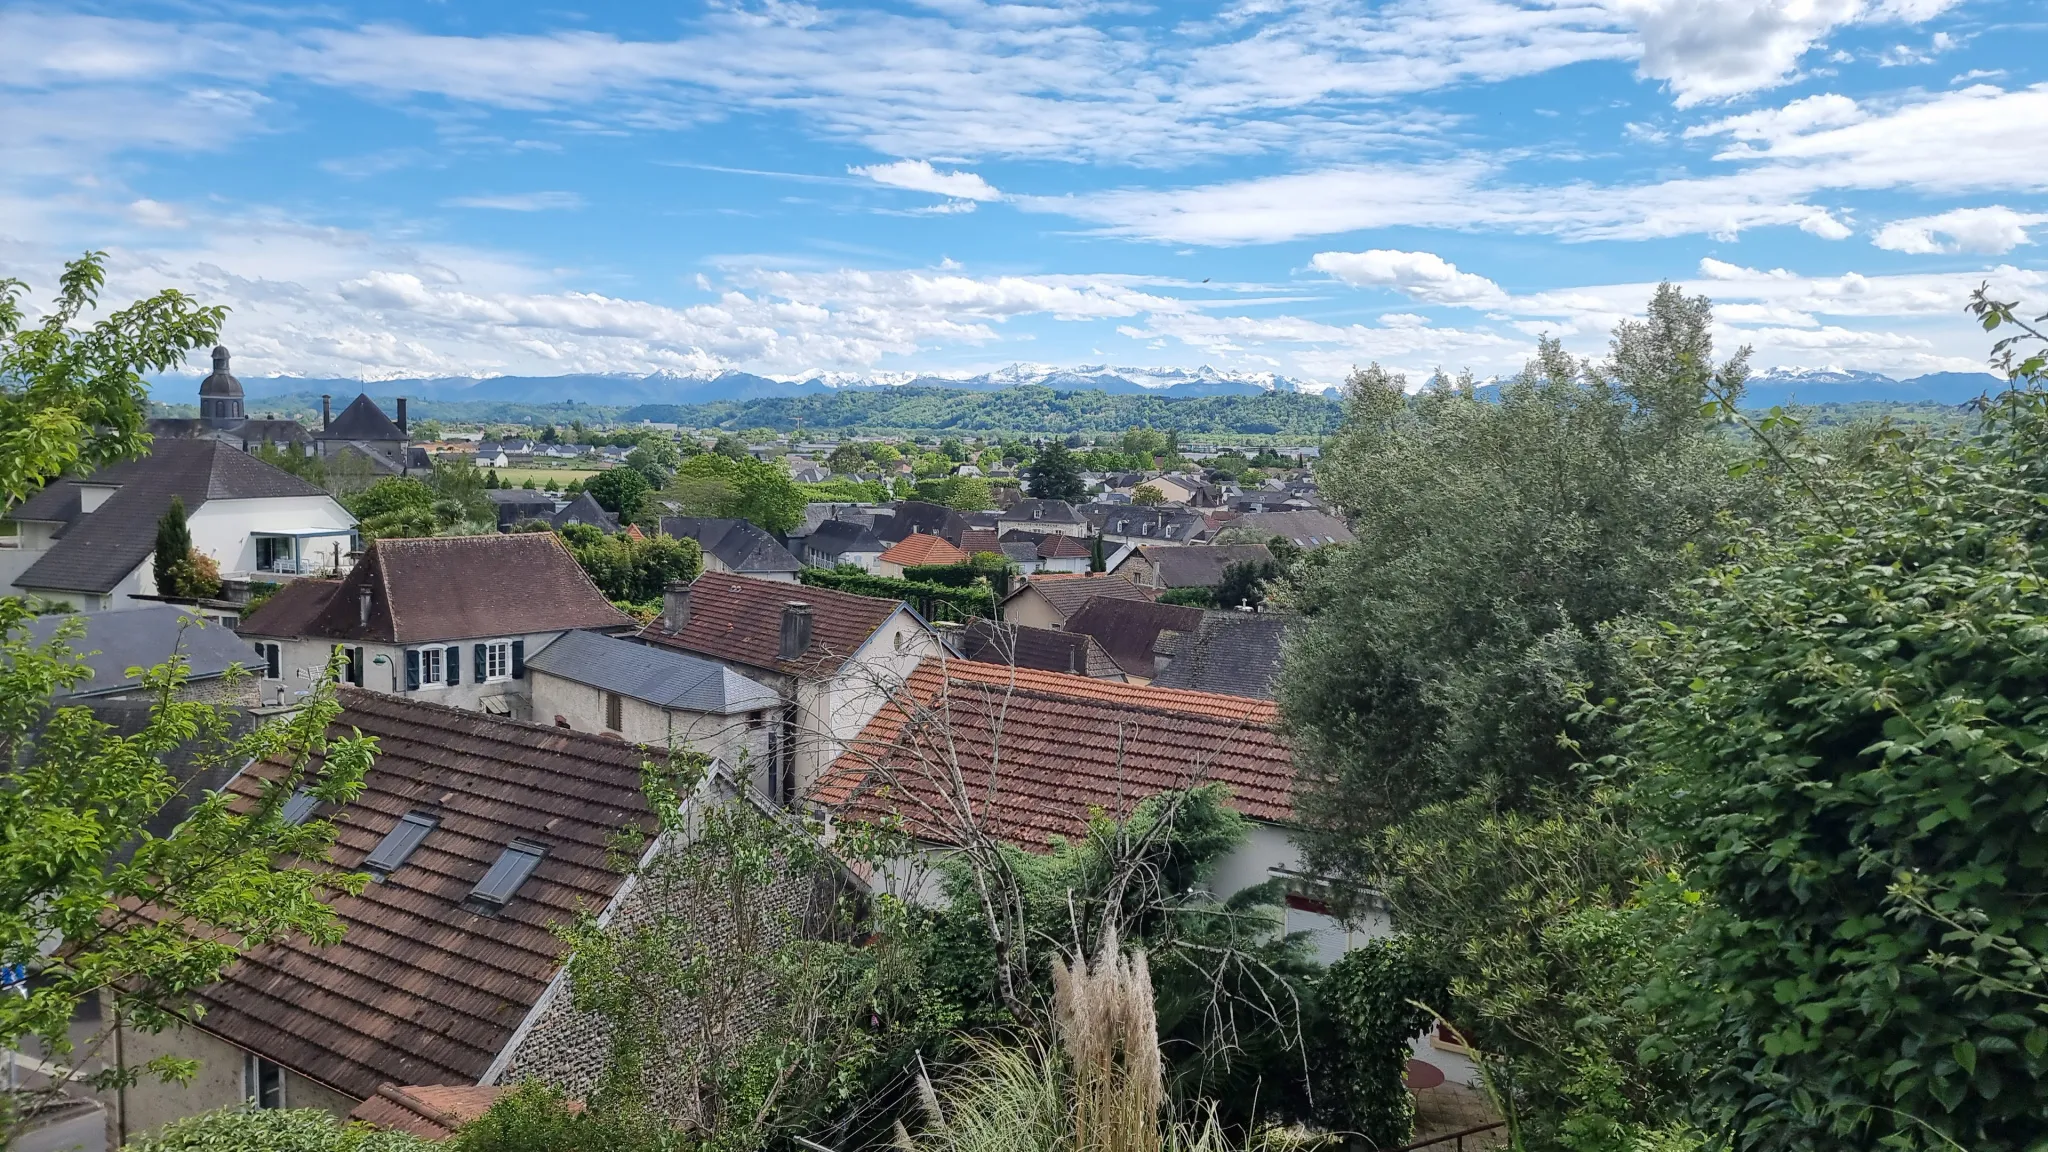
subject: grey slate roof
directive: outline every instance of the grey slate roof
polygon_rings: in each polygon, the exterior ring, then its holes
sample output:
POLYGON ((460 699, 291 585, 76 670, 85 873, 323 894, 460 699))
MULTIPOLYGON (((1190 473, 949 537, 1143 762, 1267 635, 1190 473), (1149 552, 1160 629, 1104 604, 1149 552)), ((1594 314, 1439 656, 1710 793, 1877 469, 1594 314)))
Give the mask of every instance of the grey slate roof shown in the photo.
POLYGON ((761 528, 744 519, 688 517, 662 517, 659 530, 671 536, 694 538, 705 552, 715 557, 732 573, 750 575, 799 572, 802 566, 796 557, 761 528))
POLYGON ((565 506, 548 517, 553 527, 558 530, 574 523, 588 524, 609 533, 616 533, 619 529, 618 517, 614 514, 606 511, 586 491, 579 494, 565 506))
POLYGON ((1014 521, 1030 521, 1035 523, 1076 525, 1085 523, 1085 518, 1078 513, 1073 505, 1063 500, 1043 499, 1023 499, 1001 511, 998 523, 1006 523, 1014 521))
POLYGON ((844 520, 827 520, 821 522, 805 540, 805 547, 821 554, 836 556, 851 552, 871 552, 879 554, 889 547, 867 526, 856 521, 844 520))
POLYGON ((1271 700, 1280 668, 1285 618, 1279 615, 1220 611, 1205 613, 1197 629, 1176 634, 1172 652, 1151 682, 1156 686, 1187 689, 1271 700))
POLYGON ((919 533, 939 536, 956 545, 961 533, 971 526, 970 520, 956 509, 927 501, 905 500, 894 504, 892 515, 885 519, 878 519, 875 526, 877 536, 891 545, 913 534, 919 533))
POLYGON ((1093 531, 1101 534, 1184 544, 1199 539, 1207 530, 1207 522, 1201 514, 1180 506, 1147 506, 1097 503, 1083 506, 1080 510, 1089 522, 1093 531))
POLYGON ((84 626, 84 635, 65 642, 92 672, 91 678, 73 686, 63 700, 107 695, 139 686, 140 679, 127 674, 129 667, 149 668, 167 661, 175 651, 187 659, 190 680, 197 681, 222 677, 232 665, 253 668, 258 664, 250 645, 226 627, 208 621, 174 605, 158 604, 139 609, 87 614, 62 614, 39 617, 27 625, 36 643, 47 642, 65 623, 84 626))
POLYGON ((1136 551, 1153 569, 1151 585, 1162 588, 1214 588, 1220 585, 1225 570, 1234 563, 1270 561, 1274 558, 1264 544, 1239 544, 1233 545, 1175 546, 1143 546, 1136 551))
POLYGON ((328 427, 316 433, 316 438, 326 440, 404 441, 409 437, 365 394, 360 394, 342 412, 335 416, 328 427))
POLYGON ((722 715, 730 715, 779 706, 776 692, 718 663, 668 648, 653 647, 589 632, 576 631, 563 634, 527 661, 528 669, 637 699, 663 708, 722 715))
POLYGON ((1293 511, 1243 515, 1225 525, 1225 529, 1234 537, 1251 532, 1251 538, 1260 540, 1279 535, 1304 548, 1314 548, 1329 544, 1347 544, 1355 542, 1356 537, 1343 521, 1330 513, 1319 511, 1293 511))
POLYGON ((25 502, 12 514, 15 519, 68 521, 53 546, 15 580, 17 588, 107 593, 154 552, 156 520, 167 510, 174 494, 182 499, 188 516, 212 499, 245 499, 328 495, 323 490, 216 439, 172 440, 156 445, 149 456, 108 466, 85 478, 86 485, 113 485, 118 487, 93 513, 79 514, 78 481, 59 480, 25 502))

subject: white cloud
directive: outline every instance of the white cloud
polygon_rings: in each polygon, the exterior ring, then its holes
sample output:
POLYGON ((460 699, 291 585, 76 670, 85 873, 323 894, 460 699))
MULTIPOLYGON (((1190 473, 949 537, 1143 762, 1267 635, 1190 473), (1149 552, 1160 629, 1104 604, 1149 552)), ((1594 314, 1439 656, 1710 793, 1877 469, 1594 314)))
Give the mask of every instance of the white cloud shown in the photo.
POLYGON ((1876 234, 1872 242, 1878 247, 1911 254, 1966 252, 1999 256, 2031 241, 2026 228, 2048 221, 2048 215, 2016 212, 2003 206, 1957 209, 1941 214, 1904 219, 1887 223, 1876 234))
POLYGON ((475 209, 526 212, 579 209, 585 204, 580 194, 562 191, 542 191, 527 193, 477 195, 451 198, 442 202, 444 206, 475 209))
POLYGON ((1390 288, 1427 303, 1483 308, 1498 307, 1508 296, 1497 284, 1483 276, 1462 271, 1433 253, 1390 250, 1372 250, 1361 252, 1318 252, 1310 262, 1315 268, 1354 286, 1390 288))
POLYGON ((1618 0, 1617 8, 1634 22, 1644 46, 1638 68, 1640 75, 1668 83, 1679 107, 1740 95, 1790 82, 1802 57, 1821 37, 1863 14, 1863 0, 1618 0))
POLYGON ((1002 199, 1001 193, 976 173, 964 170, 938 171, 926 160, 901 160, 892 163, 849 167, 848 172, 887 186, 935 194, 959 201, 993 201, 1002 199))

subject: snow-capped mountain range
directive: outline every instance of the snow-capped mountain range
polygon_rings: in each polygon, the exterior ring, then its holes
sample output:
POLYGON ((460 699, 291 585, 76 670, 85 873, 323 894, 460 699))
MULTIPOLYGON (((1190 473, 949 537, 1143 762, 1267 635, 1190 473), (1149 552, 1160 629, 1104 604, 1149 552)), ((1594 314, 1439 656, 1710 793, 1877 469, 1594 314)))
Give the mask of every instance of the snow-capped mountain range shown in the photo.
MULTIPOLYGON (((1335 396, 1331 382, 1302 380, 1270 372, 1239 372, 1206 367, 1192 368, 1018 363, 978 374, 944 374, 895 371, 852 373, 819 371, 780 377, 730 370, 715 373, 585 374, 544 377, 509 376, 394 379, 375 381, 289 377, 244 378, 243 383, 249 398, 330 393, 340 396, 367 389, 380 396, 404 395, 426 400, 546 403, 567 401, 611 405, 649 403, 694 404, 816 394, 844 389, 915 386, 990 391, 1022 386, 1042 386, 1060 390, 1191 397, 1294 392, 1335 396)), ((1748 405, 1843 403, 1865 401, 1964 403, 2000 383, 1988 373, 1946 372, 1899 379, 1868 371, 1829 369, 1767 369, 1752 376, 1746 395, 1748 405)), ((178 403, 197 378, 166 377, 156 383, 157 398, 178 403)))

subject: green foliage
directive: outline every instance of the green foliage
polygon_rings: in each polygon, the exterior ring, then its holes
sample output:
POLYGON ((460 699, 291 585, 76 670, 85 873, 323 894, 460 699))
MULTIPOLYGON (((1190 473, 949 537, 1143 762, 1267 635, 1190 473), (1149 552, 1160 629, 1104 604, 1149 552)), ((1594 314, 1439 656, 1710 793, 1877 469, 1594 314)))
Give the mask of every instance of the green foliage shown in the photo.
POLYGON ((325 487, 328 482, 327 471, 323 459, 316 455, 310 455, 296 447, 281 448, 273 444, 265 443, 256 446, 252 454, 271 466, 316 485, 325 487))
POLYGON ((126 1145, 126 1152, 423 1152, 442 1146, 405 1133, 379 1130, 366 1125, 345 1123, 322 1109, 258 1109, 241 1105, 174 1120, 154 1134, 140 1136, 126 1145))
POLYGON ((1055 441, 1046 445, 1025 470, 1028 494, 1033 498, 1062 500, 1077 504, 1085 501, 1086 491, 1081 477, 1079 463, 1063 444, 1055 441))
POLYGON ((1139 506, 1158 506, 1167 502, 1161 489, 1151 484, 1142 484, 1136 487, 1132 494, 1132 502, 1139 506))
POLYGON ((1098 951, 1102 932, 1113 924, 1120 940, 1148 952, 1169 1083, 1187 1101, 1205 1097, 1238 1123, 1303 1108, 1306 1061, 1301 1032, 1314 968, 1302 939, 1285 934, 1275 886, 1251 888, 1224 905, 1206 894, 1215 868, 1247 836, 1247 822, 1230 808, 1220 785, 1148 797, 1122 822, 1099 816, 1081 840, 1055 843, 1049 853, 1032 854, 1004 845, 999 868, 976 872, 957 857, 940 864, 948 905, 933 916, 924 940, 926 978, 972 1028, 998 1030, 1030 1022, 1050 991, 1050 965, 1064 952, 1098 951), (995 874, 1014 887, 1014 922, 1004 925, 1012 944, 999 951, 980 894, 983 882, 995 874))
POLYGON ((1596 633, 1603 622, 1651 608, 1665 589, 1693 574, 1727 535, 1722 512, 1758 503, 1762 478, 1730 479, 1731 446, 1700 414, 1709 384, 1738 393, 1745 370, 1742 356, 1711 369, 1708 304, 1665 285, 1651 303, 1651 320, 1618 327, 1608 364, 1576 362, 1551 340, 1491 404, 1441 376, 1416 397, 1374 366, 1349 383, 1347 425, 1324 455, 1322 489, 1354 518, 1358 542, 1302 568, 1289 597, 1301 614, 1279 690, 1304 784, 1299 799, 1313 865, 1359 892, 1376 883, 1373 858, 1384 830, 1421 808, 1483 791, 1502 807, 1540 806, 1551 793, 1582 788, 1578 762, 1612 749, 1611 724, 1575 721, 1577 684, 1599 698, 1618 688, 1616 663, 1596 633))
POLYGON ((192 552, 192 542, 187 521, 187 514, 181 497, 173 494, 167 509, 158 520, 152 558, 152 571, 159 595, 174 597, 196 595, 185 590, 191 575, 189 558, 192 552))
POLYGON ((690 514, 747 519, 771 533, 785 533, 802 521, 806 495, 781 466, 754 459, 741 448, 738 457, 716 451, 687 458, 678 470, 671 489, 680 495, 690 514))
POLYGON ((641 605, 661 600, 666 583, 673 580, 694 580, 702 571, 702 554, 698 541, 657 534, 636 541, 623 533, 608 535, 594 526, 579 524, 566 527, 561 534, 572 555, 607 599, 641 605))
POLYGON ((1214 594, 1214 601, 1217 607, 1233 609, 1245 605, 1261 607, 1266 599, 1266 586, 1280 579, 1283 574, 1279 565, 1273 560, 1258 559, 1239 561, 1226 565, 1214 594))
POLYGON ((433 488, 417 479, 386 476, 359 492, 352 494, 343 501, 352 514, 365 521, 410 509, 424 510, 430 507, 437 495, 433 488))
POLYGON ((985 478, 966 476, 949 476, 940 482, 937 502, 961 511, 981 511, 996 508, 991 484, 985 478))
POLYGON ((848 564, 830 569, 805 567, 798 576, 805 586, 823 587, 865 596, 906 601, 928 621, 963 621, 976 617, 994 618, 996 598, 991 588, 984 586, 957 586, 874 575, 848 564))
POLYGON ((1216 608, 1217 604, 1213 590, 1201 587, 1168 588, 1158 595, 1158 602, 1175 605, 1202 608, 1216 608))
POLYGON ((1405 1143, 1413 1133, 1415 1101, 1405 1085, 1405 1067, 1411 1056, 1408 1040, 1433 1025, 1435 1008, 1446 999, 1445 977, 1429 951, 1413 939, 1398 937, 1374 940, 1348 952, 1315 982, 1320 1021, 1315 1040, 1318 1088, 1317 1111, 1330 1129, 1362 1135, 1370 1147, 1389 1147, 1405 1143))
POLYGON ((200 305, 178 291, 168 289, 112 313, 82 329, 73 324, 94 308, 105 279, 106 253, 94 251, 65 264, 55 299, 40 321, 26 328, 19 298, 28 286, 13 278, 0 279, 0 505, 13 506, 54 477, 141 455, 146 450, 148 401, 143 374, 165 372, 183 363, 186 352, 215 342, 226 308, 200 305))
POLYGON ((877 481, 860 482, 845 478, 836 477, 828 481, 796 484, 797 488, 804 502, 859 503, 886 503, 892 496, 887 486, 877 481))
POLYGON ((1677 1138, 1711 1048, 1685 1011, 1651 990, 1684 986, 1672 948, 1698 909, 1697 897, 1668 875, 1627 815, 1599 802, 1543 814, 1495 813, 1483 794, 1423 809, 1388 836, 1388 897, 1404 932, 1450 973, 1451 998, 1430 1001, 1478 1052, 1489 1084, 1525 1145, 1593 1152, 1635 1152, 1658 1139, 1677 1138))
MULTIPOLYGON (((815 1133, 829 1115, 861 1097, 877 1077, 894 1074, 954 1021, 922 988, 919 951, 906 946, 902 927, 909 908, 886 896, 864 903, 839 884, 842 860, 869 867, 903 850, 899 840, 849 831, 834 838, 833 855, 826 854, 820 825, 728 792, 723 781, 705 779, 706 757, 680 752, 644 768, 648 798, 670 850, 656 853, 635 872, 651 913, 632 922, 601 925, 593 912, 565 931, 575 1005, 604 1019, 610 1031, 613 1056, 586 1105, 596 1122, 609 1124, 661 1111, 680 1124, 668 1146, 710 1152, 784 1146, 791 1135, 815 1133)), ((622 852, 639 853, 636 841, 621 843, 622 852)))
POLYGON ((452 1152, 659 1152, 673 1148, 671 1127, 639 1106, 622 1106, 594 1109, 577 1107, 562 1091, 528 1080, 498 1098, 483 1115, 463 1126, 455 1137, 435 1147, 452 1152))
POLYGON ((1002 553, 975 553, 965 562, 949 565, 910 566, 904 569, 904 578, 907 582, 936 584, 956 588, 971 588, 980 585, 990 588, 998 602, 1009 594, 1014 567, 1002 553))
MULTIPOLYGON (((16 1050, 35 1042, 60 1067, 73 1053, 79 1005, 97 997, 129 1029, 152 1033, 197 1016, 197 995, 245 950, 295 935, 320 943, 338 939, 342 926, 323 901, 330 892, 354 890, 362 878, 334 874, 322 866, 334 830, 325 819, 290 826, 279 817, 282 805, 301 786, 333 805, 354 799, 374 755, 372 739, 329 737, 326 726, 340 712, 329 685, 321 681, 297 712, 234 737, 228 708, 179 699, 188 672, 182 657, 144 673, 141 691, 155 702, 147 724, 133 735, 121 736, 83 707, 49 708, 50 699, 89 675, 66 645, 80 633, 69 625, 47 646, 28 640, 29 609, 19 598, 4 598, 0 611, 0 744, 9 750, 0 791, 0 896, 0 963, 25 965, 35 975, 28 996, 0 995, 0 1046, 16 1050), (224 793, 206 794, 169 832, 152 833, 150 824, 180 799, 181 782, 162 761, 175 749, 194 772, 274 758, 293 765, 248 812, 233 812, 224 793), (139 904, 162 910, 152 921, 126 916, 119 910, 139 904), (46 955, 46 944, 60 938, 66 947, 46 955)), ((171 1079, 191 1076, 194 1062, 165 1057, 146 1070, 171 1079)), ((110 1071, 91 1078, 106 1087, 120 1078, 110 1071)))
POLYGON ((584 489, 602 508, 619 516, 622 523, 639 522, 645 518, 653 489, 644 473, 629 467, 614 467, 589 478, 585 482, 584 489))
POLYGON ((1800 474, 1807 495, 1783 531, 1751 537, 1726 565, 1685 590, 1675 626, 1632 630, 1644 677, 1626 711, 1643 778, 1637 790, 1707 901, 1693 939, 1701 1012, 1727 1062, 1712 1084, 1712 1116, 1749 1148, 2039 1148, 2048 1106, 2048 921, 2041 830, 2048 813, 2048 689, 2041 661, 2048 635, 2048 594, 2038 574, 2048 559, 2048 396, 2028 390, 1993 401, 1976 433, 1882 430, 1839 472, 1800 474))

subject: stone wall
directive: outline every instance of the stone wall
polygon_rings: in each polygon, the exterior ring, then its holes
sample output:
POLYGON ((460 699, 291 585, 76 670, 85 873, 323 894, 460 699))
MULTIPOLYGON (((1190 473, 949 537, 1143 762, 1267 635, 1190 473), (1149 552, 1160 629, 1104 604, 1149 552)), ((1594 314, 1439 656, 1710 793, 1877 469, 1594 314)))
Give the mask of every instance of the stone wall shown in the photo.
MULTIPOLYGON (((585 1096, 598 1086, 611 1062, 613 1049, 611 1025, 606 1019, 575 1007, 572 981, 565 968, 538 1006, 499 1075, 486 1081, 509 1085, 532 1079, 557 1087, 573 1096, 585 1096)), ((706 940, 715 963, 739 963, 736 927, 721 905, 728 894, 704 890, 680 875, 677 866, 696 847, 670 841, 656 851, 631 891, 615 904, 607 930, 621 933, 663 924, 688 937, 680 943, 692 950, 706 940)), ((787 875, 767 889, 751 893, 744 904, 756 912, 755 926, 781 924, 803 931, 814 931, 823 923, 837 894, 837 877, 787 875)), ((644 1087, 652 1104, 677 1120, 686 1120, 696 1114, 690 1059, 650 1060, 644 1087)), ((700 1021, 695 1004, 680 1002, 661 1010, 664 1031, 685 1052, 700 1021)), ((746 1005, 746 1013, 757 1025, 773 1007, 759 998, 746 1005)), ((757 952, 775 947, 791 937, 786 930, 760 942, 757 952)))

